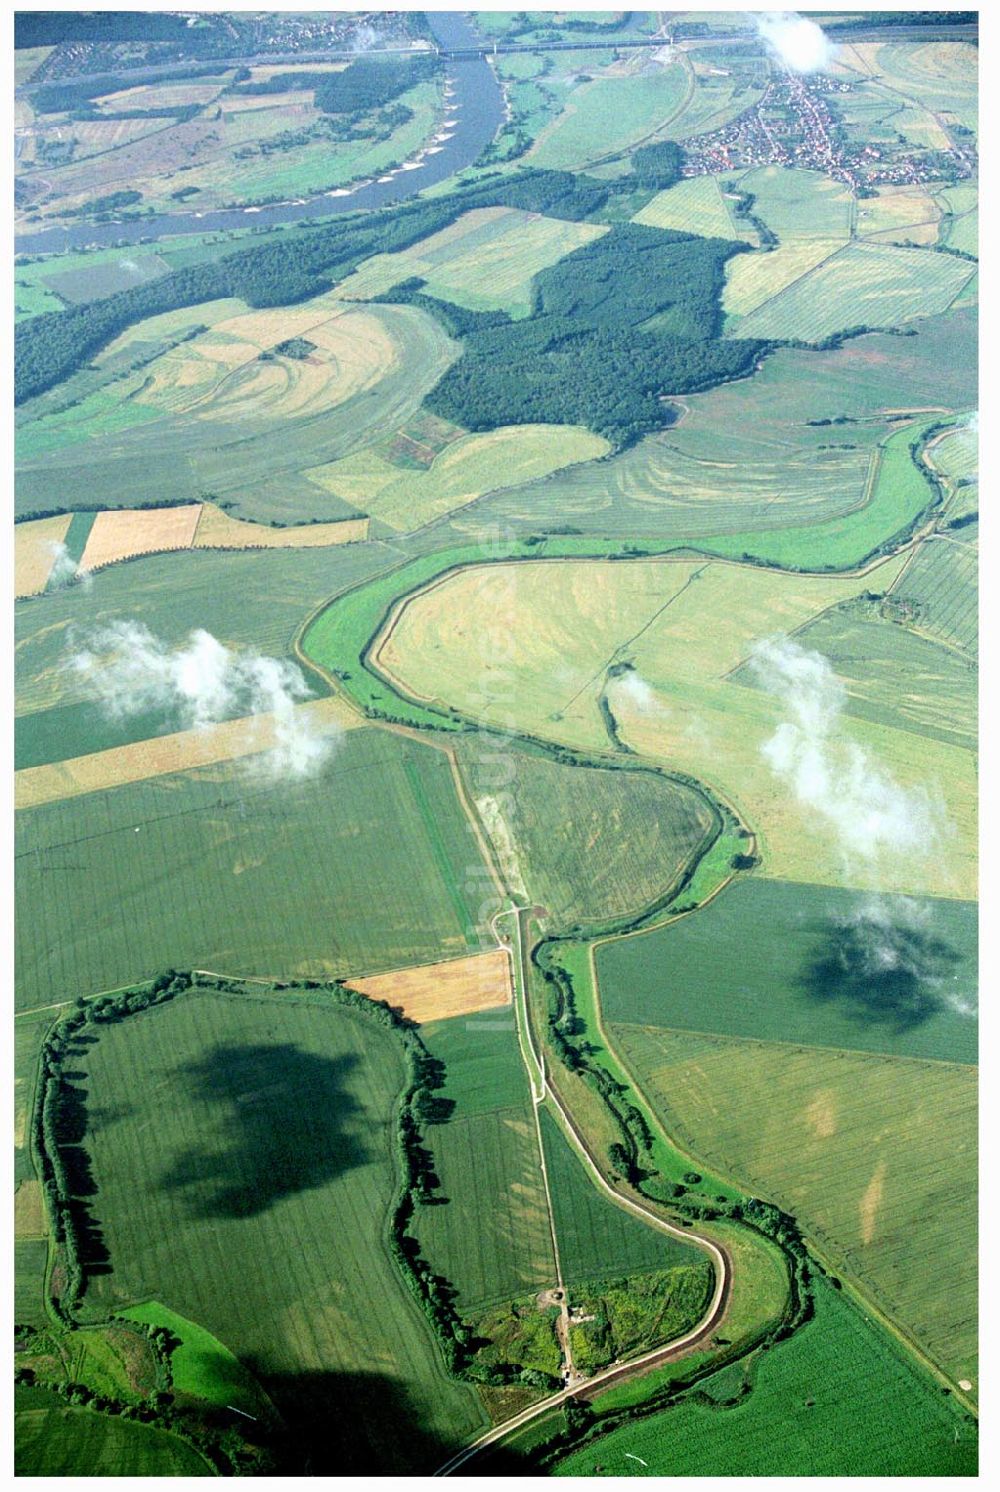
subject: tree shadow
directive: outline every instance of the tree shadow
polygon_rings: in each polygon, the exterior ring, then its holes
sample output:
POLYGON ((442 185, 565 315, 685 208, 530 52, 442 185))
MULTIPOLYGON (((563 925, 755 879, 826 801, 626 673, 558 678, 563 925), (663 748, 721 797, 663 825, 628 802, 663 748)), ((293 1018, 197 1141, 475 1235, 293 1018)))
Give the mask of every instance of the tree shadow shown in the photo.
MULTIPOLYGON (((267 1389, 283 1420, 280 1429, 262 1430, 261 1441, 274 1457, 276 1474, 314 1476, 431 1475, 461 1449, 462 1441, 439 1434, 424 1423, 418 1405, 404 1381, 373 1372, 331 1372, 269 1373, 259 1364, 247 1363, 267 1389)), ((501 1449, 489 1453, 489 1474, 525 1475, 529 1468, 521 1458, 501 1449)), ((478 1456, 461 1468, 461 1475, 477 1475, 478 1456)))
POLYGON ((110 1273, 110 1255, 104 1239, 101 1223, 93 1210, 98 1188, 94 1178, 90 1156, 85 1146, 89 1120, 86 1088, 68 1080, 86 1076, 75 1071, 64 1071, 58 1077, 59 1089, 56 1134, 75 1240, 77 1256, 86 1277, 110 1273))
POLYGON ((849 1018, 866 1025, 889 1026, 898 1033, 909 1032, 949 1008, 945 990, 956 965, 962 961, 962 955, 930 929, 927 918, 916 909, 891 908, 881 903, 861 907, 853 917, 836 919, 821 926, 821 937, 800 982, 810 999, 839 1007, 849 1018))
POLYGON ((292 1043, 247 1045, 219 1044, 197 1063, 173 1070, 181 1101, 194 1107, 205 1134, 204 1144, 179 1153, 159 1184, 183 1195, 190 1215, 199 1218, 245 1218, 260 1215, 288 1196, 320 1187, 366 1160, 368 1152, 362 1138, 365 1111, 346 1087, 345 1078, 358 1061, 352 1054, 332 1058, 310 1053, 292 1043))

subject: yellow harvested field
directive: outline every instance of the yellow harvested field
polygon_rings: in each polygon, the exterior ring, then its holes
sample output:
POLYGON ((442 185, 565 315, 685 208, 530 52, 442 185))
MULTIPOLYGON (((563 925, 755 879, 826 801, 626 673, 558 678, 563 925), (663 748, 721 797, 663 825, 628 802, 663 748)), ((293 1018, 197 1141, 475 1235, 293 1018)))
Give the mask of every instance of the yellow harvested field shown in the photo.
POLYGON ((623 657, 632 662, 645 689, 616 693, 614 709, 621 737, 636 753, 698 778, 733 802, 758 836, 764 864, 760 873, 781 879, 870 887, 873 874, 881 891, 965 898, 976 896, 975 758, 964 748, 927 740, 899 726, 844 715, 837 735, 865 750, 873 766, 910 791, 927 792, 948 826, 939 843, 883 864, 846 863, 835 826, 795 795, 762 754, 788 712, 774 696, 728 679, 759 640, 779 632, 792 634, 828 607, 870 589, 887 590, 907 560, 903 554, 859 576, 810 576, 711 562, 644 560, 632 562, 548 561, 468 567, 416 594, 391 619, 375 648, 376 662, 415 697, 439 699, 481 718, 586 749, 607 749, 599 702, 608 666, 623 657))
POLYGON ((104 95, 96 101, 99 107, 110 112, 117 112, 122 110, 184 107, 193 104, 202 105, 212 100, 221 90, 224 82, 220 79, 198 82, 189 80, 141 85, 104 95))
POLYGON ((454 223, 400 253, 373 256, 340 286, 340 293, 349 299, 368 299, 415 275, 426 281, 426 293, 474 309, 505 309, 516 315, 529 312, 533 275, 610 230, 607 225, 569 222, 502 206, 470 210, 454 223))
POLYGON ((15 1193, 14 1204, 14 1230, 16 1239, 31 1238, 44 1238, 47 1234, 47 1223, 42 1190, 40 1181, 30 1179, 21 1181, 15 1193))
POLYGON ((15 597, 21 597, 39 594, 43 591, 50 575, 56 554, 56 546, 64 540, 72 518, 70 513, 49 518, 18 524, 14 528, 14 557, 15 597))
POLYGON ((724 311, 731 315, 748 315, 844 247, 841 240, 807 240, 792 240, 766 252, 743 254, 728 261, 725 267, 726 280, 722 302, 724 311))
MULTIPOLYGON (((252 82, 268 81, 275 76, 283 76, 302 71, 302 64, 271 64, 257 65, 250 68, 252 82)), ((310 62, 307 69, 311 73, 336 73, 344 70, 349 65, 345 62, 327 63, 310 62)))
POLYGON ((375 516, 400 531, 409 532, 446 513, 466 506, 486 494, 541 478, 570 465, 603 457, 611 450, 608 442, 581 427, 553 425, 518 425, 461 437, 440 451, 426 470, 418 471, 398 467, 369 449, 310 470, 309 476, 333 494, 375 516))
MULTIPOLYGON (((266 751, 274 745, 274 717, 264 714, 168 735, 46 765, 25 769, 15 774, 14 809, 29 808, 167 774, 242 758, 266 751)), ((366 723, 336 697, 305 702, 295 708, 307 718, 314 729, 335 731, 353 728, 366 723)))
POLYGON ((467 1014, 511 1004, 512 994, 510 959, 506 950, 499 950, 347 981, 350 987, 375 1000, 382 1000, 395 1007, 401 1007, 406 1016, 418 1022, 425 1022, 467 1014))
POLYGON ((260 417, 297 418, 321 413, 372 387, 399 365, 400 351, 394 312, 402 308, 388 307, 370 311, 346 304, 332 295, 325 295, 299 306, 219 317, 209 331, 170 350, 147 367, 142 387, 134 394, 138 402, 174 414, 191 414, 207 420, 260 417), (272 354, 276 346, 295 337, 313 342, 315 349, 302 359, 272 354))
POLYGON ((81 570, 91 572, 133 556, 190 548, 202 509, 200 503, 181 507, 147 510, 105 510, 96 514, 80 563, 81 570))
POLYGON ((245 549, 250 548, 295 548, 318 547, 361 541, 367 538, 369 519, 365 517, 322 523, 299 525, 286 528, 277 528, 233 518, 212 504, 204 504, 193 540, 195 548, 245 549))

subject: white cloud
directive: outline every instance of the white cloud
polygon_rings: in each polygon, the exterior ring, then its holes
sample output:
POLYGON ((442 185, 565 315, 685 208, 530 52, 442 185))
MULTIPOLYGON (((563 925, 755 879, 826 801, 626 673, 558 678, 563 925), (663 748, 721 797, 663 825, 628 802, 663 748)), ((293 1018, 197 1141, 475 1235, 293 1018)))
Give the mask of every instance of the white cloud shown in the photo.
POLYGON ((78 564, 72 559, 64 542, 52 541, 47 545, 53 556, 53 561, 48 580, 48 589, 62 589, 77 582, 88 588, 92 583, 92 576, 90 572, 79 568, 78 564))
POLYGON ((755 20, 759 33, 770 51, 785 67, 797 73, 806 74, 822 70, 833 60, 837 50, 816 22, 793 12, 776 11, 757 14, 755 20))
POLYGON ((300 670, 292 663, 256 653, 232 651, 202 628, 191 632, 185 645, 172 651, 141 622, 117 621, 95 632, 68 659, 67 667, 83 680, 88 691, 110 719, 122 719, 159 709, 184 728, 199 728, 241 716, 269 716, 273 741, 263 758, 269 773, 277 777, 300 778, 318 770, 333 750, 340 730, 318 732, 297 705, 313 696, 300 670))
POLYGON ((944 827, 942 811, 923 788, 903 788, 865 749, 845 736, 839 727, 848 696, 826 657, 807 650, 786 637, 767 639, 756 646, 749 661, 759 683, 783 702, 787 716, 761 750, 771 769, 788 783, 798 801, 819 813, 834 829, 846 858, 875 864, 886 857, 929 854, 939 840, 944 827))

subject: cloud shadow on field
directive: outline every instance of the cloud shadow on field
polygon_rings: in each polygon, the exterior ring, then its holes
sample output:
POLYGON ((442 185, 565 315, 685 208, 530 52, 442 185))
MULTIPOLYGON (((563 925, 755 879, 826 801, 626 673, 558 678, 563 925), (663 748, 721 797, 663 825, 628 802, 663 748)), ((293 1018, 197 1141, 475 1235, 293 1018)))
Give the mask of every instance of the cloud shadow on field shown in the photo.
POLYGON ((924 927, 886 919, 870 920, 863 917, 833 921, 816 928, 819 935, 816 949, 802 976, 801 987, 809 998, 819 1003, 839 1006, 844 1014, 863 1025, 889 1027, 897 1033, 909 1032, 951 1007, 945 992, 961 956, 950 944, 924 927))
POLYGON ((358 1060, 353 1056, 323 1057, 287 1043, 272 1045, 217 1045, 195 1064, 176 1069, 173 1074, 180 1091, 179 1102, 190 1104, 204 1133, 204 1143, 179 1153, 159 1184, 181 1194, 191 1216, 203 1218, 247 1218, 263 1214, 284 1198, 320 1187, 366 1160, 369 1152, 361 1137, 368 1120, 361 1106, 344 1084, 358 1060))
MULTIPOLYGON (((405 1381, 375 1372, 306 1371, 268 1373, 266 1363, 252 1361, 247 1363, 267 1390, 283 1419, 282 1427, 265 1442, 275 1459, 277 1474, 305 1476, 430 1476, 460 1448, 461 1440, 449 1440, 427 1426, 405 1381)), ((524 1475, 531 1469, 522 1458, 500 1446, 462 1468, 461 1475, 524 1475)))

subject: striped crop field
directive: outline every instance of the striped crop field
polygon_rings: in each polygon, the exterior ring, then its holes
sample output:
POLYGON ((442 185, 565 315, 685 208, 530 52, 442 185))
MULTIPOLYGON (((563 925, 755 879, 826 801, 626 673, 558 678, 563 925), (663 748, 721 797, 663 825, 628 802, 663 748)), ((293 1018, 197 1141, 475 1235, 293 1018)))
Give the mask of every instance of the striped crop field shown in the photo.
POLYGON ((94 1203, 112 1265, 109 1273, 91 1277, 84 1309, 97 1313, 157 1297, 213 1335, 256 1375, 295 1435, 314 1438, 325 1466, 417 1469, 433 1457, 427 1439, 446 1445, 473 1431, 482 1418, 472 1388, 448 1378, 427 1321, 389 1255, 384 1222, 396 1193, 395 1131, 397 1102, 405 1081, 404 1049, 392 1031, 328 998, 194 990, 164 1005, 106 1026, 81 1063, 92 1118, 85 1139, 96 1188, 94 1203))
POLYGON ((952 304, 974 271, 974 266, 950 255, 855 241, 745 317, 728 334, 749 337, 818 341, 854 326, 892 327, 918 317, 942 313, 952 304))
POLYGON ((338 296, 363 300, 385 292, 398 282, 417 276, 424 279, 427 294, 476 310, 505 309, 513 316, 529 314, 533 276, 569 253, 608 232, 606 225, 565 221, 501 206, 470 210, 451 225, 399 253, 376 256, 366 261, 339 287, 338 296))
POLYGON ((18 958, 20 999, 25 1008, 117 986, 167 967, 204 967, 260 976, 315 977, 377 971, 477 951, 488 936, 477 924, 490 889, 478 843, 458 802, 449 759, 437 749, 370 728, 344 733, 327 765, 312 779, 284 783, 230 764, 135 783, 22 811, 18 816, 17 892, 26 915, 19 916, 18 958))
POLYGON ((976 545, 960 542, 962 530, 954 538, 937 536, 922 545, 893 593, 901 599, 915 603, 917 612, 913 625, 929 637, 960 649, 968 656, 975 656, 978 645, 978 550, 976 545))
POLYGON ((909 1334, 952 1380, 977 1380, 976 1141, 977 1086, 975 1068, 947 1063, 884 1058, 872 1054, 615 1025, 614 1040, 669 1131, 699 1160, 795 1215, 805 1235, 816 1239, 837 1272, 858 1281, 885 1313, 909 1334))
MULTIPOLYGON (((739 223, 732 215, 729 203, 718 178, 713 176, 699 176, 686 179, 659 193, 633 217, 632 221, 640 224, 696 234, 704 237, 745 238, 755 242, 756 235, 751 227, 739 223)), ((739 260, 729 262, 730 266, 739 260)))
POLYGON ((887 1332, 872 1327, 848 1298, 820 1280, 817 1286, 817 1315, 790 1340, 749 1362, 745 1378, 753 1390, 733 1404, 734 1374, 730 1367, 703 1382, 675 1405, 638 1423, 632 1422, 565 1455, 554 1469, 559 1476, 799 1476, 807 1465, 811 1474, 835 1476, 975 1476, 977 1467, 976 1423, 957 1403, 946 1398, 887 1332))

